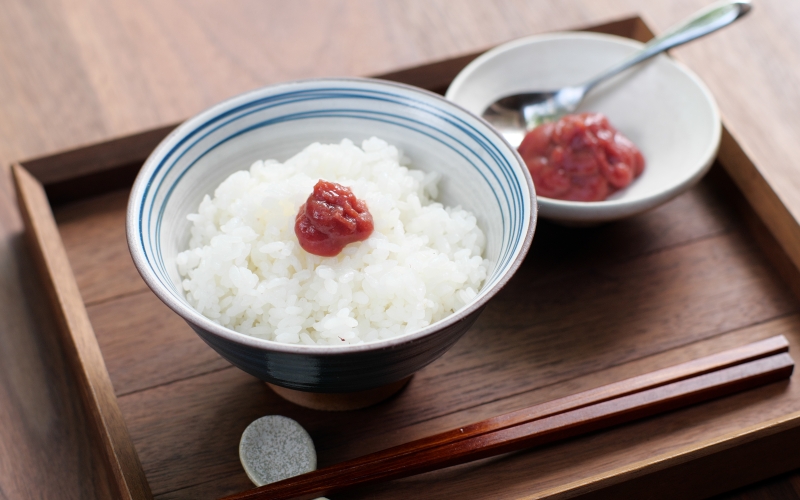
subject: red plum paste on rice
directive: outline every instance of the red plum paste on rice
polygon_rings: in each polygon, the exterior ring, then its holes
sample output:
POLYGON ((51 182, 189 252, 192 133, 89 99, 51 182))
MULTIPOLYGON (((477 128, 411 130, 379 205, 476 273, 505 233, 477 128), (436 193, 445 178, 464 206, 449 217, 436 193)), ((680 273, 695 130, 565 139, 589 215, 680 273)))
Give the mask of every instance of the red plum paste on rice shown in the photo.
POLYGON ((306 202, 301 206, 296 219, 295 230, 300 246, 308 252, 319 256, 330 257, 338 255, 348 243, 367 240, 374 228, 372 217, 365 202, 357 199, 349 188, 336 183, 320 180, 306 202))

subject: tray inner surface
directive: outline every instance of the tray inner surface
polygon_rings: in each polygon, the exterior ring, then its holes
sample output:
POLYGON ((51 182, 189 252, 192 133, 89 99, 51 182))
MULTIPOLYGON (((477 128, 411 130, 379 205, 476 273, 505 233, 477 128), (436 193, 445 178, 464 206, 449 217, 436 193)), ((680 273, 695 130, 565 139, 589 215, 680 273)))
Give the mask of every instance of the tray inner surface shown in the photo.
MULTIPOLYGON (((447 354, 417 374, 399 395, 374 407, 349 413, 327 413, 299 408, 279 398, 262 383, 226 363, 150 292, 135 270, 126 247, 124 225, 127 189, 117 190, 54 206, 57 223, 134 443, 155 498, 213 498, 252 487, 238 462, 238 440, 246 425, 261 415, 280 414, 296 419, 309 431, 317 446, 320 467, 539 402, 563 396, 780 333, 790 339, 792 353, 800 353, 800 311, 798 301, 758 247, 744 222, 753 216, 719 164, 699 185, 666 205, 640 216, 594 228, 567 228, 540 221, 529 256, 506 288, 491 302, 474 327, 447 354)), ((800 387, 792 380, 545 448, 496 458, 360 490, 347 498, 407 498, 423 490, 427 498, 511 498, 580 493, 633 477, 629 471, 662 458, 671 458, 800 411, 800 387)), ((709 491, 694 489, 692 496, 714 493, 720 482, 707 481, 709 491)), ((729 478, 724 487, 739 486, 739 478, 729 478)))

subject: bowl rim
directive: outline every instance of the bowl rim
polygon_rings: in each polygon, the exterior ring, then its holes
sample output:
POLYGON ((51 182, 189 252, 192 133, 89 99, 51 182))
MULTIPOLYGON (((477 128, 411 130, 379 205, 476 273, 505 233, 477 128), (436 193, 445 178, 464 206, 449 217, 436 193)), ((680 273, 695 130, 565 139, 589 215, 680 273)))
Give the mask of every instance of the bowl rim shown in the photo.
MULTIPOLYGON (((612 220, 642 212, 670 200, 698 181, 706 173, 713 163, 721 142, 722 128, 720 112, 713 95, 704 82, 690 69, 682 63, 662 54, 673 65, 697 87, 709 107, 711 114, 712 138, 699 156, 691 175, 669 189, 659 191, 647 196, 633 200, 617 199, 597 201, 575 201, 561 200, 537 195, 537 200, 546 218, 550 217, 561 220, 587 221, 592 220, 612 220), (559 216, 552 214, 550 210, 558 210, 559 216)), ((561 40, 570 40, 605 41, 640 49, 646 44, 636 40, 616 35, 602 33, 573 31, 562 31, 558 32, 532 35, 516 39, 497 46, 480 55, 461 70, 447 90, 445 97, 455 103, 453 96, 464 88, 465 81, 482 66, 491 60, 505 53, 519 48, 546 42, 561 40)))
POLYGON ((300 79, 268 85, 233 96, 209 107, 186 120, 165 137, 151 153, 139 171, 131 189, 126 211, 126 236, 129 250, 136 269, 150 289, 166 305, 190 324, 231 342, 260 350, 287 354, 304 355, 341 356, 396 348, 402 344, 415 343, 436 332, 444 330, 479 311, 505 286, 521 265, 530 248, 538 217, 537 197, 531 176, 518 152, 486 121, 463 107, 431 91, 403 83, 364 77, 333 77, 300 79), (210 117, 214 116, 235 102, 247 101, 257 96, 280 94, 302 85, 349 84, 394 88, 402 91, 420 94, 434 100, 440 106, 453 107, 484 126, 487 132, 497 139, 511 152, 522 172, 531 202, 528 207, 527 230, 516 254, 506 270, 486 293, 448 316, 419 330, 389 338, 351 345, 312 345, 283 343, 251 336, 223 326, 206 317, 187 304, 177 299, 158 278, 145 259, 142 244, 134 228, 139 222, 138 207, 142 200, 142 193, 150 181, 156 159, 179 138, 210 117))

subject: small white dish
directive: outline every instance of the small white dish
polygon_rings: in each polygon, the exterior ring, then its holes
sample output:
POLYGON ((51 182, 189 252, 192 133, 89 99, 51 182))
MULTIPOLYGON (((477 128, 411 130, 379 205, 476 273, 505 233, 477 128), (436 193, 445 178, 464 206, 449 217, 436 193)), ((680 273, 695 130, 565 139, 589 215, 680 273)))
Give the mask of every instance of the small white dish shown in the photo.
MULTIPOLYGON (((665 55, 660 55, 605 82, 589 93, 577 112, 603 112, 613 125, 638 146, 646 160, 645 172, 629 186, 600 202, 577 202, 538 197, 541 217, 574 224, 593 224, 627 217, 651 209, 679 195, 700 180, 713 163, 721 138, 721 125, 718 108, 709 90, 694 73, 665 55)), ((641 43, 625 38, 603 34, 568 32, 527 37, 496 47, 477 58, 459 73, 445 94, 448 99, 479 115, 492 103, 501 97, 522 92, 553 90, 566 86, 583 83, 642 47, 641 43)))

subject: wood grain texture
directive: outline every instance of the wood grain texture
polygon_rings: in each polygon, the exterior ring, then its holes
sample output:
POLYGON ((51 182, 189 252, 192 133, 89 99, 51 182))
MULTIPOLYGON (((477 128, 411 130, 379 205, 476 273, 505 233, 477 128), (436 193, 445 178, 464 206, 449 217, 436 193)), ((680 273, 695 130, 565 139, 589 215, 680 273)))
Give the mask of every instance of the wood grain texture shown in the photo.
MULTIPOLYGON (((0 18, 0 101, 0 161, 36 156, 179 121, 228 96, 271 82, 310 76, 375 74, 470 53, 519 36, 601 22, 640 13, 657 33, 708 2, 700 0, 640 2, 633 0, 466 0, 455 6, 446 0, 406 0, 394 2, 352 0, 280 2, 251 0, 227 5, 181 0, 135 2, 87 0, 7 0, 0 18)), ((799 211, 796 138, 800 135, 800 16, 797 2, 763 0, 745 21, 701 41, 675 50, 676 55, 703 78, 717 98, 729 130, 796 221, 799 211)), ((8 417, 0 428, 5 460, 0 468, 0 485, 7 496, 25 498, 90 497, 85 469, 61 467, 63 484, 50 476, 52 469, 38 465, 47 448, 28 422, 28 408, 39 408, 44 400, 70 405, 52 391, 42 400, 30 388, 58 384, 31 375, 30 367, 47 365, 59 357, 26 335, 38 329, 36 289, 26 289, 18 273, 25 258, 19 239, 19 224, 10 189, 0 192, 0 218, 5 224, 0 235, 0 284, 4 300, 0 308, 0 322, 15 334, 1 337, 15 347, 2 351, 4 393, 0 395, 0 406, 8 417)), ((83 443, 63 418, 46 426, 58 443, 83 443)), ((198 486, 196 491, 212 496, 213 492, 198 486)))
POLYGON ((148 290, 146 285, 133 265, 127 245, 125 233, 125 214, 128 197, 128 190, 111 192, 92 199, 75 203, 55 210, 56 221, 84 301, 87 306, 110 299, 148 290), (115 279, 110 281, 104 277, 108 274, 114 275, 115 279))
POLYGON ((791 209, 782 203, 778 195, 770 186, 762 175, 747 156, 745 152, 726 129, 722 136, 721 154, 719 159, 744 194, 749 203, 780 245, 787 253, 795 268, 800 268, 800 224, 791 213, 791 209))
POLYGON ((794 368, 794 362, 788 352, 788 343, 784 337, 778 336, 646 374, 466 425, 428 437, 313 471, 226 497, 225 500, 265 499, 284 500, 312 500, 320 496, 348 492, 361 485, 403 478, 561 441, 755 388, 789 378, 794 368))
MULTIPOLYGON (((648 222, 625 221, 631 225, 626 232, 625 224, 618 224, 609 231, 581 232, 552 226, 550 236, 539 240, 552 245, 552 249, 541 251, 536 262, 543 264, 543 269, 556 268, 552 274, 542 273, 541 277, 534 273, 527 276, 527 282, 553 285, 579 274, 595 275, 598 269, 611 268, 625 262, 656 260, 680 250, 697 255, 709 253, 695 249, 706 246, 728 248, 719 269, 736 268, 738 262, 750 260, 746 257, 729 261, 737 252, 730 252, 734 247, 749 248, 746 253, 757 257, 756 253, 739 239, 732 230, 735 225, 725 206, 716 200, 714 192, 707 183, 693 190, 691 194, 681 198, 657 211, 646 215, 648 222), (569 242, 569 248, 580 250, 566 254, 562 251, 564 243, 569 242), (692 224, 684 223, 687 219, 696 222, 692 224), (666 235, 659 239, 654 235, 666 235), (626 241, 623 246, 618 241, 626 241)), ((165 371, 165 361, 157 362, 138 370, 124 363, 125 358, 134 360, 135 356, 127 355, 134 351, 137 344, 145 346, 140 333, 155 330, 180 331, 181 326, 184 331, 183 340, 193 338, 186 327, 170 313, 162 314, 163 318, 171 320, 173 325, 157 323, 150 325, 137 323, 136 319, 127 325, 112 324, 121 317, 142 319, 148 316, 142 312, 154 310, 152 297, 147 293, 133 293, 108 300, 100 300, 92 307, 100 311, 104 309, 110 311, 104 315, 113 322, 107 329, 111 333, 121 333, 117 338, 122 344, 108 343, 105 348, 110 354, 109 358, 119 363, 120 373, 127 373, 130 380, 137 380, 137 374, 146 377, 144 386, 130 388, 132 397, 136 397, 147 382, 155 382, 146 375, 165 371), (112 312, 115 307, 134 313, 123 316, 112 312), (135 305, 143 297, 149 297, 151 302, 145 302, 138 311, 135 305), (115 352, 123 356, 115 357, 115 352)), ((60 221, 64 227, 75 225, 69 229, 76 235, 81 233, 80 224, 85 224, 87 229, 100 228, 91 234, 102 242, 101 248, 113 247, 116 240, 116 257, 126 257, 120 260, 113 257, 107 259, 115 276, 121 276, 120 281, 125 282, 124 273, 117 272, 130 265, 123 249, 122 232, 113 228, 113 223, 121 224, 124 193, 112 194, 103 197, 64 207, 58 210, 60 221)), ((86 263, 86 269, 90 269, 89 263, 99 258, 93 252, 81 253, 82 238, 64 238, 73 243, 72 254, 77 263, 76 268, 82 268, 81 261, 86 263)), ((168 341, 150 352, 157 355, 152 358, 158 360, 158 353, 186 350, 177 348, 181 339, 180 334, 175 341, 168 341)), ((645 266, 644 271, 634 272, 633 277, 643 274, 651 274, 657 267, 645 266)), ((682 258, 666 259, 666 269, 674 267, 682 258)), ((100 275, 93 277, 89 276, 83 286, 91 286, 93 279, 99 285, 100 275)), ((760 269, 750 272, 750 276, 769 274, 769 270, 760 269)), ((161 379, 162 387, 170 387, 175 380, 161 379)), ((780 309, 767 309, 768 314, 781 314, 780 309)), ((707 267, 706 258, 700 258, 700 266, 707 267)), ((720 274, 712 269, 706 269, 708 275, 720 274)), ((754 301, 744 298, 743 303, 758 303, 758 298, 754 301)), ((687 275, 695 275, 699 273, 687 269, 687 275)), ((199 454, 200 460, 207 460, 207 455, 199 454)), ((190 376, 194 373, 190 368, 184 375, 190 376)), ((153 426, 151 421, 147 428, 149 433, 153 426)), ((185 446, 176 446, 172 449, 185 449, 185 446)), ((153 405, 137 405, 143 409, 153 405)), ((157 470, 166 470, 162 463, 157 470)), ((671 294, 678 296, 684 295, 679 292, 671 294)), ((185 360, 193 359, 190 354, 185 360)), ((97 319, 97 323, 102 323, 102 319, 97 319)), ((183 488, 174 491, 187 491, 183 488)), ((103 334, 98 332, 102 340, 103 334)))
POLYGON ((0 166, 0 498, 67 498, 106 499, 111 495, 113 478, 109 478, 99 443, 91 434, 91 421, 83 406, 79 386, 65 358, 44 285, 38 278, 38 273, 23 237, 22 222, 16 210, 12 210, 15 198, 9 167, 0 166))
POLYGON ((62 344, 79 384, 86 407, 103 449, 109 472, 114 478, 114 495, 119 498, 130 499, 151 498, 150 490, 115 397, 108 372, 83 303, 43 188, 24 168, 16 165, 12 168, 21 212, 25 222, 32 252, 40 273, 43 277, 55 318, 59 324, 63 340, 62 344))
POLYGON ((232 366, 205 344, 188 325, 149 291, 142 293, 90 306, 88 312, 109 369, 117 395, 126 394, 232 366), (118 314, 121 309, 127 312, 123 315, 118 314))
MULTIPOLYGON (((484 330, 492 333, 516 313, 516 320, 504 328, 509 332, 523 331, 523 338, 515 336, 499 340, 525 346, 525 340, 536 337, 537 331, 524 328, 542 319, 535 316, 525 321, 525 313, 553 311, 552 316, 541 323, 545 330, 552 328, 564 314, 557 312, 575 302, 586 305, 588 313, 583 322, 563 324, 556 334, 572 331, 581 334, 587 323, 598 324, 608 338, 615 334, 610 324, 635 331, 643 328, 636 325, 624 325, 618 316, 603 317, 612 310, 614 299, 629 305, 639 300, 644 310, 634 309, 640 318, 670 318, 674 320, 641 332, 645 339, 649 333, 659 340, 650 346, 652 351, 639 351, 633 346, 607 348, 609 360, 612 350, 633 351, 633 356, 641 356, 674 346, 670 342, 690 342, 734 328, 755 323, 790 312, 793 306, 769 269, 764 267, 756 251, 739 234, 730 213, 705 184, 693 191, 691 196, 682 197, 672 203, 671 217, 662 215, 666 208, 660 208, 661 218, 647 214, 648 222, 637 221, 617 224, 614 231, 567 230, 550 225, 551 235, 543 240, 552 242, 549 258, 546 247, 535 260, 541 269, 528 270, 525 277, 510 296, 528 296, 527 290, 531 285, 562 288, 565 296, 528 297, 542 304, 542 309, 519 311, 509 310, 498 313, 499 322, 491 323, 484 330), (717 314, 706 318, 699 314, 700 304, 718 306, 717 314), (684 323, 704 331, 701 336, 680 338, 685 328, 684 323), (721 286, 708 278, 725 276, 724 284, 734 283, 733 288, 721 286), (667 311, 687 311, 684 318, 673 319, 667 311), (631 268, 630 262, 636 262, 626 281, 619 268, 631 268), (665 304, 661 310, 647 311, 646 304, 665 304), (657 279, 648 290, 643 276, 657 279), (729 269, 737 270, 739 274, 724 276, 729 269), (694 258, 696 268, 688 264, 690 255, 694 258), (669 269, 682 269, 678 274, 670 274, 669 269), (587 277, 583 282, 574 283, 576 278, 587 277), (727 313, 731 308, 737 311, 732 315, 727 313), (605 292, 597 295, 597 288, 605 292)), ((118 393, 140 398, 149 393, 147 382, 160 369, 166 376, 159 381, 160 387, 182 387, 186 379, 177 371, 167 369, 168 357, 163 353, 184 351, 175 347, 181 339, 167 340, 161 345, 127 340, 142 338, 141 333, 150 329, 140 321, 149 316, 163 316, 154 325, 165 324, 173 315, 162 306, 162 313, 138 316, 138 321, 119 324, 120 315, 111 313, 114 309, 153 311, 141 299, 149 294, 133 292, 126 297, 102 299, 92 307, 107 310, 109 339, 123 339, 122 344, 108 343, 109 356, 121 360, 119 373, 141 386, 121 390, 117 386, 118 393), (137 366, 129 351, 118 348, 123 344, 129 347, 138 346, 151 354, 139 358, 145 362, 137 366), (125 365, 125 358, 134 361, 125 365)), ((436 375, 434 383, 454 384, 465 376, 476 380, 488 370, 498 372, 489 383, 470 388, 472 399, 470 403, 489 401, 498 394, 535 390, 537 386, 519 386, 517 380, 541 368, 524 363, 534 353, 525 347, 521 352, 501 349, 485 357, 498 360, 494 363, 466 355, 436 375), (500 364, 517 367, 505 371, 496 369, 500 364)), ((173 476, 161 477, 158 471, 170 470, 163 459, 176 466, 167 449, 158 447, 158 466, 148 470, 148 477, 162 488, 166 496, 186 494, 190 497, 209 492, 230 493, 219 488, 228 478, 230 466, 215 465, 207 453, 198 453, 198 462, 186 461, 191 468, 182 473, 177 468, 171 469, 173 476), (192 470, 204 470, 203 482, 192 487, 192 470), (181 485, 180 481, 187 481, 188 486, 181 485), (206 478, 214 478, 209 485, 206 478)), ((94 226, 101 220, 92 216, 92 212, 103 214, 104 225, 114 224, 113 195, 59 208, 59 218, 63 223, 76 222, 71 234, 81 235, 80 222, 84 217, 94 226)), ((382 425, 401 425, 408 420, 436 418, 437 414, 429 414, 424 401, 440 401, 450 411, 463 407, 464 402, 450 399, 441 392, 418 397, 420 403, 378 420, 382 425)), ((599 346, 582 337, 568 337, 560 344, 551 336, 549 341, 555 350, 564 350, 568 353, 555 359, 554 364, 569 357, 569 344, 584 345, 585 351, 570 354, 576 359, 585 361, 599 346)), ((228 371, 195 363, 195 369, 188 365, 184 375, 197 378, 215 377, 228 371)), ((568 376, 577 367, 561 362, 560 368, 566 371, 545 372, 544 383, 568 376)), ((92 231, 101 240, 116 240, 116 253, 120 256, 120 233, 109 227, 109 231, 92 231)), ((137 443, 170 441, 166 434, 156 439, 151 433, 154 423, 148 420, 145 437, 137 443)), ((76 249, 74 258, 84 261, 76 267, 92 270, 88 262, 97 256, 84 256, 76 249)), ((91 277, 88 273, 85 287, 94 282, 102 287, 102 276, 91 277)), ((111 269, 122 269, 126 265, 123 258, 111 269)), ((117 200, 117 221, 122 222, 122 213, 117 200)), ((186 449, 186 443, 168 449, 186 449)), ((588 484, 599 484, 596 475, 588 484)), ((187 405, 196 410, 196 400, 187 405)), ((99 338, 104 339, 104 332, 98 331, 99 338)), ((380 433, 380 426, 372 432, 380 433)), ((323 434, 320 439, 332 437, 323 434)))
MULTIPOLYGON (((673 349, 687 357, 708 338, 714 347, 729 335, 742 341, 752 335, 778 331, 793 338, 797 331, 797 302, 737 224, 735 213, 709 181, 652 213, 588 231, 544 224, 535 238, 531 255, 508 286, 489 306, 472 330, 440 360, 416 375, 409 387, 387 404, 359 412, 359 428, 347 430, 347 420, 293 407, 238 370, 203 360, 203 347, 183 323, 147 291, 101 301, 88 308, 107 358, 122 407, 154 493, 162 498, 209 498, 243 489, 248 484, 238 465, 236 443, 243 428, 259 414, 280 413, 297 419, 310 430, 319 448, 321 464, 329 464, 407 440, 407 432, 460 416, 460 425, 475 419, 463 417, 480 408, 488 416, 506 411, 525 398, 546 398, 593 386, 621 365, 634 374, 651 370, 656 357, 673 349), (616 313, 618 303, 626 304, 626 314, 616 313), (401 430, 387 437, 386 428, 401 430), (579 303, 581 315, 571 314, 579 303)), ((713 429, 717 436, 743 428, 742 420, 721 422, 696 414, 695 429, 672 442, 674 434, 661 430, 659 435, 666 455, 713 429)), ((547 482, 532 484, 515 476, 508 478, 524 492, 552 488, 567 477, 589 479, 616 469, 577 466, 567 469, 562 459, 547 482)), ((618 457, 609 463, 621 468, 631 456, 648 456, 647 442, 624 438, 621 443, 637 443, 633 450, 610 442, 580 450, 602 463, 609 454, 618 457)), ((69 221, 77 235, 80 217, 61 219, 62 214, 91 213, 90 205, 112 220, 108 196, 58 208, 59 220, 69 221)), ((793 409, 790 397, 777 404, 771 399, 741 418, 750 426, 793 409)), ((94 255, 81 256, 77 248, 70 250, 78 270, 94 255)), ((488 496, 490 483, 468 485, 488 496)), ((95 224, 98 219, 87 216, 86 224, 95 224)))
MULTIPOLYGON (((402 394, 385 404, 348 414, 317 412, 286 403, 246 375, 233 368, 120 398, 120 403, 129 420, 132 432, 157 498, 212 498, 250 487, 238 461, 236 442, 253 415, 282 414, 299 421, 315 440, 321 467, 502 413, 578 392, 747 342, 750 338, 762 338, 777 334, 796 335, 800 322, 796 315, 610 367, 593 373, 543 384, 538 389, 483 403, 465 404, 463 409, 419 420, 412 417, 386 426, 380 422, 416 400, 424 400, 423 385, 416 377, 402 394), (231 404, 243 409, 239 412, 220 412, 220 408, 231 404), (147 408, 175 408, 159 417, 147 408)), ((423 476, 376 487, 354 498, 407 498, 416 491, 431 491, 430 498, 469 493, 472 498, 515 498, 559 487, 573 490, 586 485, 574 484, 626 471, 631 465, 630 456, 640 456, 645 463, 638 464, 639 469, 654 466, 649 459, 664 458, 680 450, 695 455, 698 437, 714 438, 781 416, 789 407, 798 410, 796 384, 735 398, 636 424, 632 429, 618 429, 577 442, 563 443, 541 450, 423 476), (501 479, 510 491, 498 497, 497 481, 501 479), (537 469, 537 475, 531 476, 528 471, 537 469)), ((644 473, 636 469, 624 473, 630 476, 644 473)), ((437 372, 434 364, 422 372, 437 372)), ((691 482, 692 474, 680 479, 691 482)))

